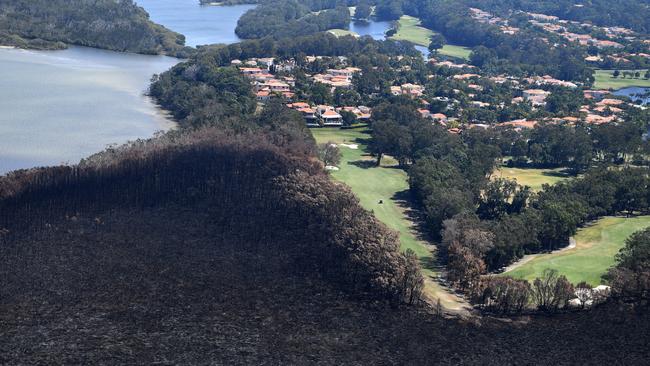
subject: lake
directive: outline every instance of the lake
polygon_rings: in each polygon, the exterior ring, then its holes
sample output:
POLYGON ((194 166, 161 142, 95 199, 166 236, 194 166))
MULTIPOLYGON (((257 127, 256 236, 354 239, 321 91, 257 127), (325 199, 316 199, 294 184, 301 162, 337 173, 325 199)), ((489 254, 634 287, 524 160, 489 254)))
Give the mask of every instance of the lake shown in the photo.
MULTIPOLYGON (((162 56, 150 56, 121 53, 81 47, 73 47, 62 51, 32 51, 0 48, 0 175, 16 169, 65 163, 77 163, 80 159, 102 150, 111 144, 119 144, 139 138, 149 138, 157 131, 169 129, 174 124, 144 95, 152 75, 167 70, 181 60, 162 56)), ((252 6, 200 6, 197 0, 138 0, 139 4, 149 12, 153 20, 175 31, 186 34, 188 46, 207 43, 232 43, 238 41, 234 33, 237 19, 252 6)))
POLYGON ((169 129, 173 125, 143 93, 152 74, 164 71, 177 63, 177 59, 161 56, 146 56, 131 54, 124 54, 88 48, 74 47, 66 50, 45 52, 9 49, 0 49, 0 164, 0 173, 20 168, 65 163, 75 163, 85 156, 102 150, 109 144, 150 137, 157 131, 169 129))
MULTIPOLYGON (((386 31, 390 29, 392 22, 390 21, 377 21, 372 20, 368 21, 357 22, 353 21, 350 23, 349 30, 361 36, 370 36, 376 40, 382 40, 386 39, 385 35, 386 31)), ((429 53, 428 49, 429 48, 417 45, 414 45, 415 49, 421 52, 424 57, 428 59, 429 53)))
POLYGON ((385 33, 391 26, 391 21, 352 21, 349 26, 349 30, 361 36, 370 36, 376 40, 381 40, 385 39, 385 33))
POLYGON ((220 43, 231 44, 241 40, 233 33, 238 20, 244 12, 255 7, 255 5, 244 5, 222 6, 200 5, 198 0, 137 0, 135 2, 147 11, 153 21, 186 36, 186 45, 193 46, 220 43))
POLYGON ((650 104, 650 92, 650 88, 634 87, 628 87, 630 88, 625 88, 618 90, 613 93, 614 95, 631 97, 630 98, 635 101, 642 101, 643 104, 650 104), (644 99, 641 95, 646 95, 644 99))

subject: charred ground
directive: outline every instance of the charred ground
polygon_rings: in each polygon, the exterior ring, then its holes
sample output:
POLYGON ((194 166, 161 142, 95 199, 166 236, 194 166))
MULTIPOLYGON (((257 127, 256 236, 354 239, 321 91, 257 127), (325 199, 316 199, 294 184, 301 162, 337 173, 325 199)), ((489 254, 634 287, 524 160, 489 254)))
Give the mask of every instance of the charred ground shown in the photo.
POLYGON ((13 174, 2 179, 1 219, 4 230, 0 259, 0 310, 0 362, 65 364, 98 363, 229 364, 566 364, 576 363, 640 364, 647 361, 648 315, 610 306, 585 313, 536 318, 516 324, 487 319, 469 322, 437 317, 422 308, 402 305, 409 296, 409 269, 393 235, 360 207, 348 190, 328 180, 316 162, 263 142, 263 137, 222 136, 211 130, 168 142, 154 141, 98 156, 80 167, 39 170, 13 174))

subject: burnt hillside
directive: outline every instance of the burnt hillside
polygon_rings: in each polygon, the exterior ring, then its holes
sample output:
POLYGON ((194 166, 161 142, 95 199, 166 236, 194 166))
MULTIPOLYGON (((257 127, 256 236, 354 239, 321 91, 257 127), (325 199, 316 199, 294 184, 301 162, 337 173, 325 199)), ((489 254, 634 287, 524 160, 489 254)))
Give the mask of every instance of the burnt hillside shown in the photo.
POLYGON ((208 129, 175 137, 169 136, 99 154, 79 166, 18 172, 0 179, 0 338, 0 363, 5 364, 354 364, 618 364, 647 363, 650 320, 646 312, 640 315, 614 307, 591 312, 536 319, 527 324, 512 324, 482 318, 479 325, 438 318, 417 307, 406 305, 419 278, 399 251, 396 237, 362 209, 348 190, 330 181, 318 163, 298 146, 279 147, 265 142, 264 136, 227 136, 208 129))
POLYGON ((278 252, 278 244, 269 242, 265 250, 258 251, 259 246, 238 240, 236 232, 226 235, 212 220, 208 205, 194 209, 172 206, 138 210, 117 210, 104 216, 99 229, 93 219, 70 219, 53 232, 36 235, 21 243, 29 247, 5 249, 2 259, 2 295, 0 363, 97 364, 153 363, 172 364, 332 364, 496 364, 631 364, 643 364, 647 356, 649 317, 609 310, 537 320, 527 325, 502 324, 485 320, 481 326, 437 318, 410 308, 395 309, 388 306, 352 298, 315 274, 297 274, 278 252))

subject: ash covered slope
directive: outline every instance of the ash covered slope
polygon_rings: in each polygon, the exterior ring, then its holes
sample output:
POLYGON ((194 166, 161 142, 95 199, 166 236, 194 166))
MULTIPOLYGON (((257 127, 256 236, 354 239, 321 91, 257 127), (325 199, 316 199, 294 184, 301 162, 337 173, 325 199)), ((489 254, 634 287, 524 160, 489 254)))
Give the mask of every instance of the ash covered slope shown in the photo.
POLYGON ((415 307, 400 305, 411 296, 412 270, 398 252, 396 238, 358 205, 349 191, 329 181, 318 164, 295 148, 291 154, 257 136, 228 136, 211 128, 175 137, 169 136, 94 157, 86 165, 15 173, 0 181, 0 226, 4 227, 0 252, 0 362, 5 363, 68 363, 261 364, 498 364, 644 363, 648 354, 647 345, 650 320, 646 312, 641 315, 611 308, 553 318, 541 318, 517 325, 482 319, 480 325, 435 317, 415 307))

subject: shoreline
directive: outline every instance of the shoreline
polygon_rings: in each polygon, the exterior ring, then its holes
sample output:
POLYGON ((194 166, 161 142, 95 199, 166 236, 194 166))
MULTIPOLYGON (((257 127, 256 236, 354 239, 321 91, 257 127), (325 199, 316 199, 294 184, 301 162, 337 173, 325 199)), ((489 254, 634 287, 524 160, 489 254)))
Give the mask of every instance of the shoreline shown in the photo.
MULTIPOLYGON (((88 133, 93 143, 100 141, 94 148, 87 148, 84 141, 74 141, 79 147, 81 154, 71 153, 69 149, 53 144, 52 150, 55 154, 42 152, 21 158, 25 144, 7 145, 1 157, 7 159, 0 167, 0 177, 16 170, 29 169, 41 166, 58 166, 60 161, 69 164, 76 164, 80 161, 100 152, 110 145, 122 145, 138 139, 150 139, 181 128, 170 112, 162 107, 147 93, 148 81, 153 74, 167 71, 182 60, 174 58, 164 59, 161 64, 155 59, 149 60, 150 55, 128 54, 90 47, 76 46, 66 50, 24 50, 20 48, 0 45, 0 52, 7 61, 16 60, 31 60, 38 65, 50 65, 50 57, 55 57, 52 67, 62 68, 69 72, 70 66, 60 58, 78 60, 88 65, 96 63, 101 66, 105 56, 109 56, 105 67, 92 71, 86 70, 78 73, 82 85, 92 85, 92 90, 105 90, 110 94, 116 93, 123 94, 119 99, 129 101, 129 110, 134 122, 130 124, 115 123, 113 127, 85 127, 74 133, 88 133), (124 60, 133 60, 128 56, 137 56, 133 64, 136 71, 142 64, 152 64, 151 74, 130 72, 129 63, 124 65, 123 56, 128 57, 124 60), (126 138, 96 138, 91 136, 113 133, 115 128, 126 128, 126 138), (70 55, 64 52, 74 52, 74 48, 91 50, 90 58, 84 57, 85 53, 70 55), (114 74, 108 74, 109 78, 102 76, 106 70, 113 70, 121 67, 125 69, 114 74), (21 55, 22 51, 30 54, 21 55)), ((40 88, 46 88, 49 84, 40 81, 40 88)), ((76 123, 74 117, 71 123, 76 123)))

